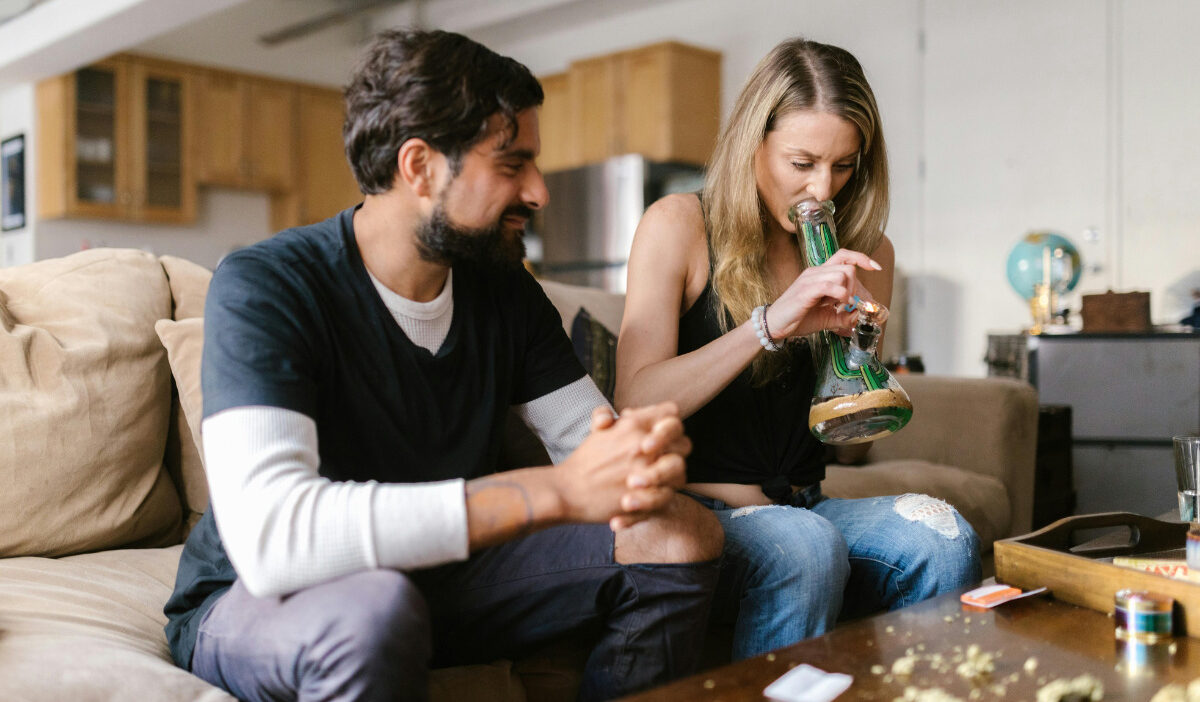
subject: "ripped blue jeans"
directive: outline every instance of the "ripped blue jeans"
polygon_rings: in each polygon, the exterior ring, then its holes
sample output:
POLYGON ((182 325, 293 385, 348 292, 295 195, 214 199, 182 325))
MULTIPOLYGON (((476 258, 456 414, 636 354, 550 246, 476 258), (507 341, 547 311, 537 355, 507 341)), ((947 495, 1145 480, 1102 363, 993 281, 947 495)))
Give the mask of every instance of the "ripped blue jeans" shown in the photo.
POLYGON ((714 511, 726 533, 725 552, 712 616, 734 621, 733 660, 755 656, 828 631, 838 619, 858 616, 885 609, 897 609, 980 580, 979 539, 969 524, 948 503, 918 494, 858 499, 825 498, 818 484, 794 494, 788 504, 733 509, 721 501, 686 493, 714 511))

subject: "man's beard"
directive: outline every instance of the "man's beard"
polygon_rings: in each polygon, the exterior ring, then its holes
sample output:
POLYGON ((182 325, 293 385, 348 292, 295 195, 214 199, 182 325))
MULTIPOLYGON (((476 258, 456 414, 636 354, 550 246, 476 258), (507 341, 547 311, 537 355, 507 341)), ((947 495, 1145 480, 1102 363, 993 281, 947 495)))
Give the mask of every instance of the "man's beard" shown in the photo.
POLYGON ((424 260, 444 265, 467 263, 504 268, 516 268, 520 266, 525 255, 525 246, 521 233, 507 233, 501 223, 507 215, 532 216, 529 208, 519 205, 506 209, 496 223, 484 228, 465 228, 454 225, 448 218, 443 203, 439 202, 428 220, 419 224, 416 231, 418 252, 424 260))

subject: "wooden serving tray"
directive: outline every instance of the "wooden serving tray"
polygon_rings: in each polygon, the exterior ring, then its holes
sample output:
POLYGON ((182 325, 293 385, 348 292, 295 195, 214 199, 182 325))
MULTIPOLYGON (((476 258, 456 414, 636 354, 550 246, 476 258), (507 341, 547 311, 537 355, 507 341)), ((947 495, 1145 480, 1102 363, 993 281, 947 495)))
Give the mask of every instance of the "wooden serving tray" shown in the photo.
POLYGON ((996 581, 1026 589, 1046 586, 1056 599, 1111 614, 1114 608, 1114 593, 1123 589, 1146 590, 1175 598, 1175 626, 1177 634, 1200 637, 1200 582, 1193 582, 1114 565, 1110 560, 1115 556, 1153 556, 1182 558, 1188 530, 1188 523, 1161 521, 1130 513, 1115 512, 1063 518, 1033 533, 994 542, 996 581), (1079 544, 1077 535, 1081 530, 1128 527, 1128 538, 1119 540, 1106 536, 1079 544))

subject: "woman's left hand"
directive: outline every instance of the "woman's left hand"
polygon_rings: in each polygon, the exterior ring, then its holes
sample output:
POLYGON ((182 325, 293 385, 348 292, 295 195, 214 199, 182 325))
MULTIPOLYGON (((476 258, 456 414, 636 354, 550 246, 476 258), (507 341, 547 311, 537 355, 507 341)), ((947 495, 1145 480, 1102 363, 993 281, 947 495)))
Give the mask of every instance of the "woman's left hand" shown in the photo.
POLYGON ((767 310, 767 327, 775 339, 803 336, 820 330, 848 328, 853 322, 854 316, 852 309, 853 298, 875 300, 858 278, 858 270, 881 271, 882 266, 865 254, 847 249, 839 249, 823 265, 806 268, 767 310))

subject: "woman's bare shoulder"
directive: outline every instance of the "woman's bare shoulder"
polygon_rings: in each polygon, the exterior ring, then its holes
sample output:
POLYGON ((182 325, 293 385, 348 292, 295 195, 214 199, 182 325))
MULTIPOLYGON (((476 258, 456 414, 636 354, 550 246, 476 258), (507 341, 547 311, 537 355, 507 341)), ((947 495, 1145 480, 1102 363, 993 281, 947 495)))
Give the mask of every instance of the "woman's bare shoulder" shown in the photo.
POLYGON ((691 216, 702 222, 702 214, 700 200, 695 193, 673 193, 664 196, 653 203, 649 209, 673 213, 683 216, 691 216))
POLYGON ((890 268, 894 264, 895 258, 895 249, 893 243, 886 234, 880 233, 878 242, 873 251, 867 253, 874 259, 886 268, 890 268))
MULTIPOLYGON (((631 257, 630 280, 636 275, 645 275, 652 267, 658 280, 669 280, 678 287, 670 294, 678 295, 683 309, 687 309, 699 294, 707 278, 708 252, 704 218, 699 199, 693 193, 678 193, 665 196, 651 205, 643 216, 636 233, 631 257)), ((635 287, 631 281, 630 290, 635 287)))
POLYGON ((704 219, 699 199, 693 193, 676 193, 667 195, 653 203, 645 212, 639 227, 661 243, 676 246, 682 245, 689 251, 698 244, 703 247, 705 236, 704 219))

